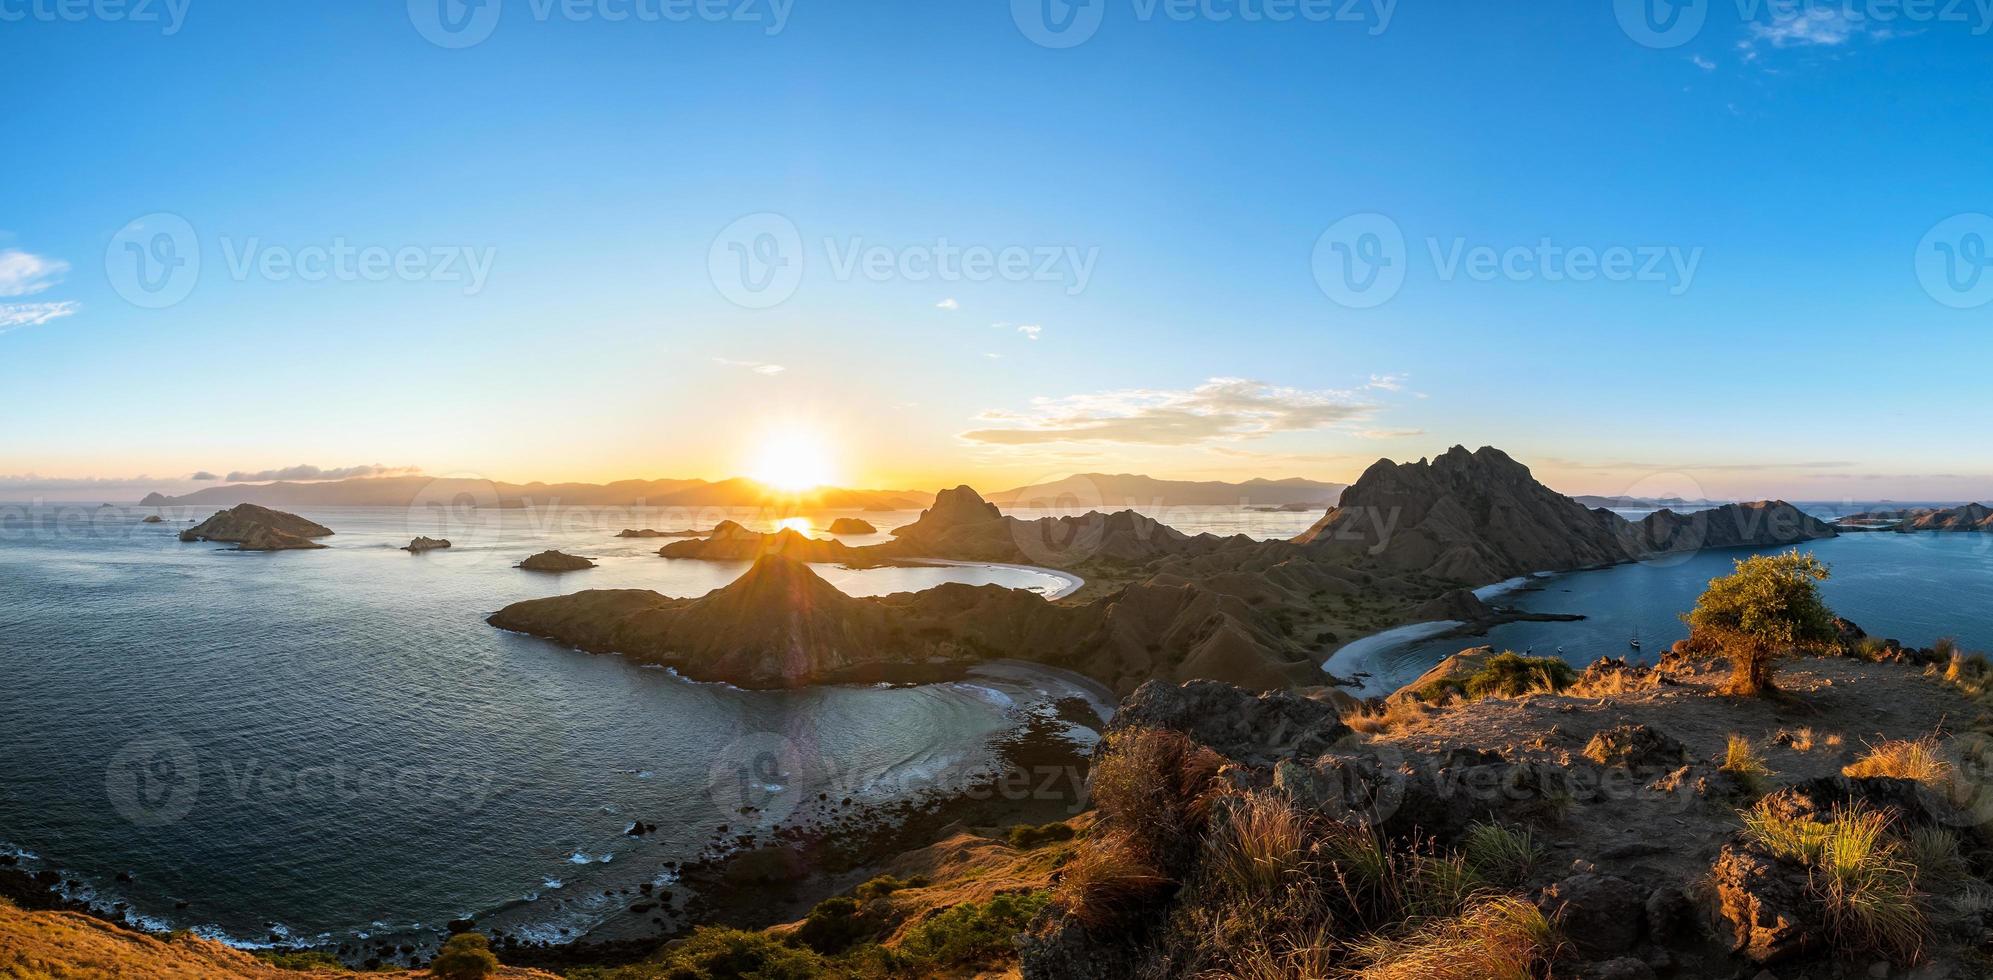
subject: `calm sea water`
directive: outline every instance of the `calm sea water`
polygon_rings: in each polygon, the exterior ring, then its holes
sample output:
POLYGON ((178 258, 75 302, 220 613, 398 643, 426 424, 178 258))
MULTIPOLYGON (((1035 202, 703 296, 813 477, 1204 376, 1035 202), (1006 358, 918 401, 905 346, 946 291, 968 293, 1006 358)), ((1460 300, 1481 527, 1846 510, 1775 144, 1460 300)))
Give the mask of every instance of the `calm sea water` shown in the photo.
MULTIPOLYGON (((546 939, 575 934, 623 911, 631 899, 602 893, 672 880, 668 862, 689 860, 719 832, 759 832, 798 818, 818 796, 885 802, 959 786, 997 764, 992 743, 1070 696, 1101 698, 1081 680, 1038 668, 995 666, 961 682, 907 688, 829 687, 787 692, 741 692, 499 631, 482 619, 507 602, 587 588, 636 587, 689 597, 727 584, 745 565, 659 559, 659 541, 613 538, 646 516, 612 512, 434 514, 358 508, 304 511, 337 532, 324 551, 253 554, 176 541, 176 531, 210 511, 166 511, 168 524, 140 525, 143 510, 0 507, 0 845, 77 878, 81 896, 128 903, 132 918, 157 927, 191 927, 247 944, 281 936, 338 941, 434 928, 465 914, 546 939), (597 558, 601 567, 561 576, 518 571, 511 564, 548 547, 597 558), (395 550, 416 533, 450 537, 457 547, 418 556, 395 550), (625 836, 634 820, 658 825, 652 836, 625 836)), ((818 569, 847 594, 873 595, 957 581, 1056 591, 1071 583, 1041 570, 983 567, 818 569)), ((863 514, 885 529, 914 516, 863 514)))
MULTIPOLYGON (((1394 647, 1365 658, 1372 676, 1364 692, 1391 691, 1462 648, 1486 644, 1548 656, 1561 648, 1565 659, 1580 666, 1602 656, 1654 657, 1688 632, 1678 615, 1690 609, 1710 579, 1730 573, 1736 560, 1752 551, 1703 551, 1662 560, 1541 578, 1530 583, 1534 591, 1513 592, 1499 602, 1535 612, 1582 614, 1588 618, 1574 622, 1523 622, 1496 627, 1483 637, 1426 639, 1394 647), (1629 648, 1635 635, 1643 642, 1639 655, 1629 648)), ((1799 546, 1829 564, 1833 576, 1821 586, 1824 598, 1835 611, 1872 633, 1923 646, 1942 636, 1954 637, 1969 650, 1993 650, 1993 534, 1924 532, 1915 534, 1855 533, 1799 546)))

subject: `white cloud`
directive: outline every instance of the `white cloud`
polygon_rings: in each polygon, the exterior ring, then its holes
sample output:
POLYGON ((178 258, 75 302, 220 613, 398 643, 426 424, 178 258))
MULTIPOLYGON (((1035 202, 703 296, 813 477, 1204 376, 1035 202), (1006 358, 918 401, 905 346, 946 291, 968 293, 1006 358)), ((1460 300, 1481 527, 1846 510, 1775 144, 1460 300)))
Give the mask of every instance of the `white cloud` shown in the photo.
POLYGON ((0 250, 0 297, 19 297, 40 292, 56 284, 69 269, 68 262, 47 258, 16 249, 0 250))
POLYGON ((1255 438, 1277 432, 1324 429, 1366 419, 1375 411, 1351 392, 1280 387, 1249 379, 1215 378, 1189 390, 1132 389, 1033 401, 1031 411, 1019 413, 992 411, 978 417, 999 426, 964 432, 961 437, 973 443, 1012 446, 1067 442, 1107 442, 1153 445, 1188 445, 1223 439, 1255 438))
POLYGON ((1369 388, 1392 391, 1402 390, 1407 376, 1402 374, 1392 374, 1380 375, 1372 374, 1365 387, 1369 388))
POLYGON ((1039 339, 1043 329, 1041 325, 1021 325, 1017 327, 1017 331, 1023 334, 1030 340, 1035 341, 1039 339))
POLYGON ((80 309, 80 304, 74 301, 18 304, 0 304, 0 334, 17 327, 43 325, 55 319, 72 315, 80 309))
POLYGON ((986 352, 982 356, 988 359, 1001 359, 1002 354, 986 352))
POLYGON ((1712 71, 1716 68, 1716 64, 1712 61, 1699 55, 1691 55, 1690 60, 1695 66, 1705 71, 1712 71))
POLYGON ((959 310, 960 306, 957 300, 951 297, 942 300, 935 305, 937 309, 952 311, 959 310))
MULTIPOLYGON (((300 464, 295 466, 257 471, 232 471, 224 479, 228 482, 243 482, 252 483, 278 481, 320 481, 356 478, 410 475, 421 473, 420 467, 388 467, 378 464, 326 469, 307 464, 300 464)), ((196 474, 195 478, 213 474, 196 474)))
POLYGON ((785 366, 777 364, 753 361, 738 360, 719 357, 715 357, 712 362, 724 366, 742 368, 764 376, 772 376, 780 374, 786 370, 785 366))
POLYGON ((1384 440, 1416 437, 1427 435, 1424 429, 1368 429, 1357 432, 1356 435, 1360 438, 1371 440, 1384 440))
POLYGON ((1772 18, 1768 23, 1755 22, 1749 25, 1750 37, 1742 46, 1748 49, 1755 42, 1763 41, 1779 48, 1799 46, 1841 46, 1857 36, 1866 35, 1882 41, 1898 35, 1892 30, 1871 25, 1866 17, 1857 12, 1830 5, 1805 4, 1794 8, 1775 5, 1772 18))

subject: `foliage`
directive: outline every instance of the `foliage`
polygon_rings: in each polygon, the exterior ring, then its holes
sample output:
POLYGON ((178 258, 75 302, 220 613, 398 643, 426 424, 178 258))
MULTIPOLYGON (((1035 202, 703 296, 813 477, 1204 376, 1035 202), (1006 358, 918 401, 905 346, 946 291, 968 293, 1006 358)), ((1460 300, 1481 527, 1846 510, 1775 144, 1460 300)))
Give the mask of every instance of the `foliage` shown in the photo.
POLYGON ((999 894, 986 902, 958 905, 914 927, 901 942, 899 948, 903 955, 928 964, 951 967, 983 966, 998 963, 1014 955, 1013 940, 1047 903, 1047 892, 999 894))
POLYGON ((1916 740, 1889 740, 1872 747, 1866 755, 1843 768, 1843 775, 1851 777, 1891 777, 1916 781, 1936 790, 1949 791, 1953 784, 1953 768, 1945 758, 1941 747, 1935 738, 1927 736, 1916 740))
POLYGON ((1776 658, 1801 649, 1823 646, 1839 638, 1832 614, 1820 597, 1818 583, 1829 578, 1829 568, 1813 556, 1794 551, 1773 555, 1757 555, 1737 560, 1734 574, 1712 580, 1686 619, 1694 638, 1713 642, 1724 650, 1732 661, 1731 692, 1755 697, 1773 690, 1776 658))
POLYGON ((480 980, 497 972, 499 965, 497 958, 491 953, 486 937, 477 933, 460 933, 449 938, 431 964, 430 971, 433 976, 447 980, 480 980))
POLYGON ((1736 776, 1753 792, 1762 792, 1766 780, 1774 774, 1762 754, 1758 751, 1747 737, 1733 732, 1728 738, 1724 760, 1718 769, 1736 776))
POLYGON ((1421 700, 1432 702, 1444 701, 1449 695, 1457 695, 1470 701, 1492 696, 1514 697, 1530 693, 1560 691, 1574 683, 1578 675, 1569 664, 1556 657, 1527 657, 1512 651, 1503 651, 1487 659, 1479 669, 1470 674, 1445 677, 1428 683, 1415 692, 1421 700))
POLYGON ((331 953, 318 950, 266 950, 253 953, 256 957, 280 969, 306 972, 323 970, 327 971, 348 972, 346 965, 331 953))
POLYGON ((1851 952, 1879 951, 1905 962, 1916 961, 1930 932, 1924 897, 1915 886, 1919 871, 1904 843, 1890 833, 1890 815, 1858 805, 1834 810, 1828 822, 1783 818, 1762 804, 1745 815, 1745 836, 1775 857, 1804 865, 1812 871, 1811 888, 1826 909, 1829 926, 1838 947, 1851 952))
POLYGON ((1427 921, 1401 937, 1377 937, 1359 944, 1356 952, 1363 965, 1353 975, 1364 980, 1534 980, 1546 967, 1556 948, 1551 925, 1536 906, 1519 898, 1503 896, 1480 901, 1458 915, 1427 921))
POLYGON ((1479 876, 1491 882, 1511 886, 1521 884, 1544 855, 1528 828, 1513 827, 1497 823, 1476 823, 1469 828, 1463 841, 1463 855, 1467 864, 1479 876))
POLYGON ((1033 849, 1047 844, 1072 840, 1076 835, 1076 831, 1069 824, 1062 822, 1052 822, 1036 826, 1022 824, 1011 827, 1007 835, 1007 841, 1012 847, 1022 850, 1033 849))

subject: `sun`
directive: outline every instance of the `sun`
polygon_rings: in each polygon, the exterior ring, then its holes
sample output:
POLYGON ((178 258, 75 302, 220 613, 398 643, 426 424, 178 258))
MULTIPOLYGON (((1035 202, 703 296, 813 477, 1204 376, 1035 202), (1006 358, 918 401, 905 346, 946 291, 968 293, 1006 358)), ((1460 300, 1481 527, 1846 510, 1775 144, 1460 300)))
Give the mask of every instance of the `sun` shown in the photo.
POLYGON ((749 477, 774 489, 794 493, 826 485, 834 480, 829 448, 816 434, 803 429, 783 429, 772 433, 763 440, 749 477))

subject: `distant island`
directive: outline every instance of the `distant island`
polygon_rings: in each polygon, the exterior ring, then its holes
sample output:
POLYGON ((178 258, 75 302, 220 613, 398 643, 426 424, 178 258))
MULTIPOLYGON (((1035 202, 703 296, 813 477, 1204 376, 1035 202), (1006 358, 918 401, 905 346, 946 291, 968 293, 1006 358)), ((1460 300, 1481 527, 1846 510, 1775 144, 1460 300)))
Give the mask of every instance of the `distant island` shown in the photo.
POLYGON ((799 494, 788 494, 742 477, 715 482, 693 479, 628 480, 604 484, 535 482, 520 484, 451 477, 397 476, 310 482, 243 483, 212 487, 176 497, 154 492, 140 500, 142 506, 230 505, 248 502, 265 506, 378 506, 402 508, 437 505, 514 509, 553 506, 644 507, 759 507, 777 504, 815 510, 917 510, 927 505, 933 495, 917 491, 861 490, 818 488, 799 494))
POLYGON ((333 535, 331 529, 298 516, 250 504, 241 504, 231 509, 218 512, 207 520, 179 533, 182 542, 212 542, 235 543, 238 551, 314 550, 326 547, 309 539, 333 535))
POLYGON ((1296 478, 1273 480, 1260 478, 1239 482, 1169 480, 1131 474, 1081 473, 1059 480, 990 493, 988 501, 1009 509, 1112 509, 1185 506, 1277 507, 1326 507, 1334 505, 1347 485, 1296 478))
POLYGON ((1920 508, 1873 511, 1849 515, 1841 523, 1872 530, 1971 532, 1993 531, 1993 509, 1976 502, 1956 507, 1942 508, 1920 508))

